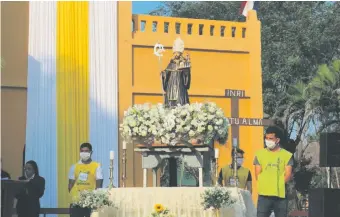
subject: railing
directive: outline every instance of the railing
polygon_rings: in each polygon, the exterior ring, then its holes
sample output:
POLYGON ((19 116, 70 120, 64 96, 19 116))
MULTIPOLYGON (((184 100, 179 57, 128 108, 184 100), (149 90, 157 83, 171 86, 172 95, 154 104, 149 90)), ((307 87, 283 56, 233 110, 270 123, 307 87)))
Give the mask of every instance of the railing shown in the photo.
POLYGON ((153 16, 143 15, 133 15, 132 20, 132 31, 135 32, 151 33, 153 32, 171 34, 182 34, 202 36, 240 38, 246 38, 247 22, 240 22, 218 21, 213 20, 193 19, 182 18, 166 17, 153 16))
MULTIPOLYGON (((60 214, 70 214, 70 208, 41 208, 40 210, 40 214, 41 214, 45 217, 47 216, 45 215, 60 214)), ((12 212, 12 215, 16 214, 16 209, 14 208, 12 212)))

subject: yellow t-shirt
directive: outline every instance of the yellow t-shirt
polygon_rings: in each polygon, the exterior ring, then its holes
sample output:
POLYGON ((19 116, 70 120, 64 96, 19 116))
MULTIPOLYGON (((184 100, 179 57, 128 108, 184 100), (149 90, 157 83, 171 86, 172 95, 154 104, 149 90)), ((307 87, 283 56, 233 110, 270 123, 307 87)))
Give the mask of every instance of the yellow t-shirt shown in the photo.
MULTIPOLYGON (((249 169, 239 166, 237 171, 238 187, 244 189, 246 189, 248 180, 249 181, 251 181, 252 180, 248 178, 251 178, 249 169)), ((228 165, 221 169, 219 180, 221 184, 223 180, 224 182, 224 186, 231 187, 235 186, 234 185, 230 183, 230 179, 233 179, 233 168, 229 165, 228 165)))
POLYGON ((74 165, 74 170, 73 175, 75 182, 75 183, 70 192, 71 197, 72 201, 76 200, 79 195, 79 192, 85 190, 95 190, 96 188, 96 180, 98 180, 97 170, 100 168, 100 164, 96 162, 92 161, 92 162, 88 164, 84 164, 78 163, 74 165))
POLYGON ((266 196, 274 196, 282 198, 286 198, 285 191, 286 193, 284 178, 285 172, 285 168, 289 163, 292 157, 291 153, 281 148, 279 151, 275 152, 270 151, 266 149, 262 149, 256 153, 256 158, 259 164, 262 168, 262 172, 258 175, 258 191, 259 195, 266 196))

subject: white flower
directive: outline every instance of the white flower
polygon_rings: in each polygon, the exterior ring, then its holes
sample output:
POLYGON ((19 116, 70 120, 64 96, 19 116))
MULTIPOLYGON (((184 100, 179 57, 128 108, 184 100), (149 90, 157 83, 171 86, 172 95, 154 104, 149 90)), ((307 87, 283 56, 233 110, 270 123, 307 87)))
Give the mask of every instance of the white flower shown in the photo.
POLYGON ((208 111, 211 113, 215 113, 216 109, 213 107, 209 107, 208 111))
POLYGON ((217 125, 222 125, 223 123, 223 119, 217 119, 216 124, 217 125))
POLYGON ((191 127, 189 126, 185 126, 184 129, 186 132, 190 131, 191 127))
POLYGON ((222 111, 220 110, 219 109, 216 113, 217 117, 222 118, 224 115, 222 111))
POLYGON ((197 120, 195 119, 191 121, 191 125, 196 126, 198 125, 197 120))
POLYGON ((211 120, 214 119, 215 116, 210 114, 209 114, 207 118, 209 119, 207 120, 211 120))
POLYGON ((217 107, 215 103, 193 103, 195 104, 178 105, 171 109, 165 108, 162 104, 152 105, 147 104, 139 105, 135 105, 129 108, 124 114, 124 118, 120 128, 123 137, 127 140, 133 140, 138 141, 142 137, 148 141, 152 142, 155 139, 160 141, 165 144, 175 145, 177 141, 183 139, 187 140, 193 138, 209 138, 205 143, 210 143, 209 139, 215 139, 224 144, 227 138, 229 124, 224 115, 222 110, 217 107))
POLYGON ((137 124, 135 120, 131 120, 130 122, 129 120, 129 124, 131 127, 135 127, 137 124))
POLYGON ((183 110, 182 110, 180 114, 181 116, 185 116, 188 115, 187 111, 183 110))

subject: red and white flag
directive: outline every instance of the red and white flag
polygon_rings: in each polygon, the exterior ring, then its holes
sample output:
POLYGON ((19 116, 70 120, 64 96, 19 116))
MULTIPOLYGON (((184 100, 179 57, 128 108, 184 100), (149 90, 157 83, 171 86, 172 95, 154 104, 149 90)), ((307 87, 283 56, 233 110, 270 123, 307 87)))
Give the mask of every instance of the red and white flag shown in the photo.
POLYGON ((244 1, 241 3, 241 7, 240 12, 241 12, 243 16, 247 17, 249 11, 252 10, 257 10, 258 4, 260 2, 256 1, 244 1))

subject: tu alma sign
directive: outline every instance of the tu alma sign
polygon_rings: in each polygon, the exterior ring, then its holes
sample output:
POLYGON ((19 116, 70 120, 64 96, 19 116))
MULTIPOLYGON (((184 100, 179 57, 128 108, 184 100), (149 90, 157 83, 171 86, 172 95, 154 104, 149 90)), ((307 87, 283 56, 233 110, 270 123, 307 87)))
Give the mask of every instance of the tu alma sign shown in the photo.
POLYGON ((247 126, 268 126, 274 123, 273 122, 273 121, 268 119, 254 118, 240 118, 230 117, 232 118, 228 118, 230 125, 247 126))

